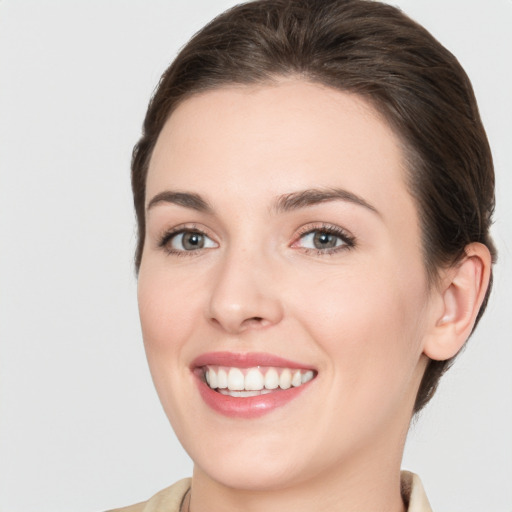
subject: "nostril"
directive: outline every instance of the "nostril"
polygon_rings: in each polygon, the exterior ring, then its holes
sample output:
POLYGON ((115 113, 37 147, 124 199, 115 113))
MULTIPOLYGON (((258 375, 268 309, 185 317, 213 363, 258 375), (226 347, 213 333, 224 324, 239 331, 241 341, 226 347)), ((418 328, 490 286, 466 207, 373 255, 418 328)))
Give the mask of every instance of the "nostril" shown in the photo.
POLYGON ((267 324, 266 320, 262 317, 250 317, 243 321, 241 326, 243 329, 253 327, 261 327, 267 324))

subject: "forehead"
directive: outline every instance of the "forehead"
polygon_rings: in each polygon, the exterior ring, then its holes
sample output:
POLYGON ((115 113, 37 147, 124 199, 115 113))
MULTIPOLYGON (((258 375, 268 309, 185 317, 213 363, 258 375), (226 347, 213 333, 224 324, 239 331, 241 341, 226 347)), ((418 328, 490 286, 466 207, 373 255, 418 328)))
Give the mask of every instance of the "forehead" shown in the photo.
POLYGON ((230 86, 195 95, 181 103, 167 121, 156 144, 150 165, 147 186, 147 200, 164 188, 180 189, 193 187, 196 192, 207 195, 216 192, 228 195, 231 190, 244 191, 244 194, 278 194, 311 187, 342 187, 375 203, 383 205, 391 201, 412 202, 405 183, 405 166, 400 141, 388 124, 370 104, 359 96, 299 80, 292 79, 269 85, 247 86, 230 86))

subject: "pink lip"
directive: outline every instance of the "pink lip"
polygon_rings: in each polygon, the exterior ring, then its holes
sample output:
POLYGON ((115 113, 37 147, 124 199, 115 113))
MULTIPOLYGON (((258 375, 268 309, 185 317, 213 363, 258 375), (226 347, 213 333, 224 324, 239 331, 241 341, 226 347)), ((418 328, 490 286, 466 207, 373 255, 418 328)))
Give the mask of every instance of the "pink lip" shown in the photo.
POLYGON ((212 352, 203 354, 196 358, 191 364, 191 368, 203 367, 207 365, 230 366, 241 368, 247 368, 259 366, 267 366, 282 367, 294 369, 313 369, 306 365, 270 354, 264 353, 243 353, 221 352, 212 352))
POLYGON ((191 368, 196 377, 196 380, 201 397, 208 406, 217 412, 229 417, 252 419, 268 413, 289 403, 301 394, 315 379, 298 387, 293 387, 286 390, 278 390, 267 394, 243 398, 227 396, 213 390, 203 381, 201 368, 208 365, 231 366, 242 368, 246 368, 258 366, 267 366, 306 369, 313 369, 305 365, 269 354, 261 353, 253 353, 241 354, 226 352, 212 352, 200 356, 193 361, 191 368))

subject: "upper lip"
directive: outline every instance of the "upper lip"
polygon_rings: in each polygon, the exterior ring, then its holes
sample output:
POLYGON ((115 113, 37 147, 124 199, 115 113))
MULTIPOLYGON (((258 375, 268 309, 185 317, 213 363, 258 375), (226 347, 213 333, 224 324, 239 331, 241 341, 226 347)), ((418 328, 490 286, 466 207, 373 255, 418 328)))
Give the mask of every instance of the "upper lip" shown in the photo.
POLYGON ((259 366, 280 367, 294 369, 314 369, 313 367, 275 355, 267 353, 260 353, 256 352, 250 353, 239 353, 224 351, 208 352, 200 355, 191 362, 191 367, 196 368, 211 365, 242 368, 249 368, 259 366))

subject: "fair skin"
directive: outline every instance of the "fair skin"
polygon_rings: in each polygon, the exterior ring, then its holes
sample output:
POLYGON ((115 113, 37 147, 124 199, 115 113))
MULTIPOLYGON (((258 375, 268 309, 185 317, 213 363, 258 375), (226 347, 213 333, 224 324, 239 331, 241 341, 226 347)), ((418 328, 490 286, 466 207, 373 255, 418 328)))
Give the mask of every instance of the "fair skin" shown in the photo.
MULTIPOLYGON (((405 170, 399 139, 371 106, 359 97, 291 78, 272 85, 222 88, 191 97, 182 103, 167 121, 154 150, 147 179, 147 231, 139 277, 139 306, 146 351, 155 386, 175 432, 195 463, 190 507, 193 512, 245 510, 250 511, 404 511, 399 484, 400 463, 415 397, 428 357, 442 359, 456 354, 469 334, 487 285, 490 262, 485 247, 473 243, 467 257, 454 268, 445 269, 434 287, 428 281, 423 261, 417 208, 404 182, 405 170), (310 370, 315 376, 295 397, 260 413, 225 413, 204 399, 204 369, 194 362, 213 353, 277 357, 291 361, 292 370, 310 370)), ((208 389, 214 399, 220 395, 208 389)))

